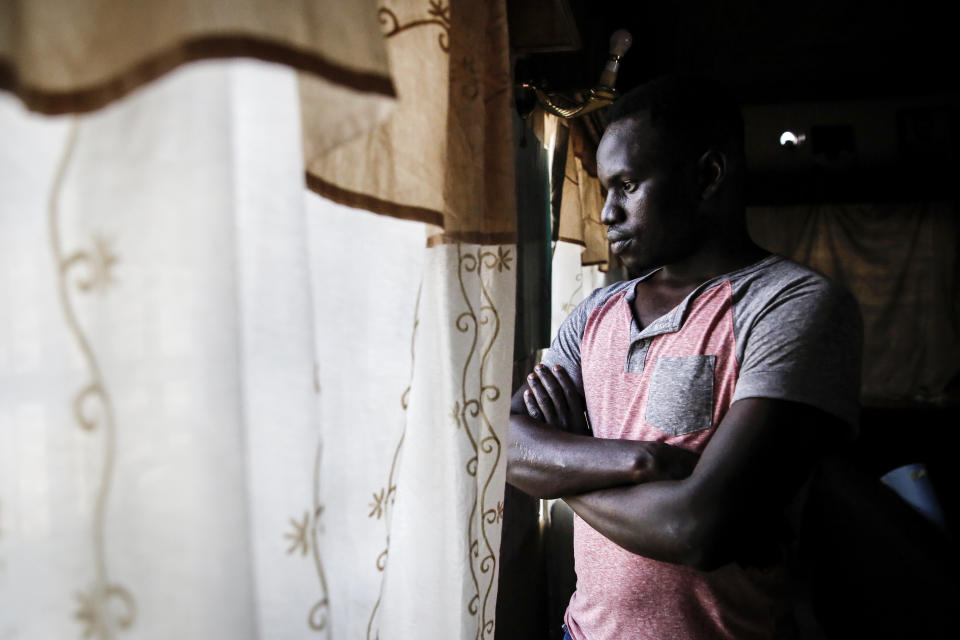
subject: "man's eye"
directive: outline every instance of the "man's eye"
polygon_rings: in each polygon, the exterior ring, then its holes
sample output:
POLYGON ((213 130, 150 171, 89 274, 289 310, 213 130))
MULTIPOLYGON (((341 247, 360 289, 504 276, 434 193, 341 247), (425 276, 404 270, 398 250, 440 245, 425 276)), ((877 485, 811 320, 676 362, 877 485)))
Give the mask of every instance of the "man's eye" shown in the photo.
POLYGON ((637 190, 638 186, 638 183, 630 180, 626 180, 622 182, 622 189, 627 193, 631 193, 637 190))

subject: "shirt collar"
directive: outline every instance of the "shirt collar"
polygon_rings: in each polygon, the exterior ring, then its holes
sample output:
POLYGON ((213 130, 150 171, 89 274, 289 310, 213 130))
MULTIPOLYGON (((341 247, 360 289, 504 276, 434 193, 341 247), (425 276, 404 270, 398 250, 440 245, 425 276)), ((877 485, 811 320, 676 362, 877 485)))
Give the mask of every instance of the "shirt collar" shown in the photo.
POLYGON ((699 295, 726 280, 764 268, 777 261, 782 260, 780 256, 771 254, 758 261, 745 267, 715 277, 704 282, 685 297, 683 301, 670 311, 656 319, 641 331, 638 326, 638 322, 633 310, 633 304, 636 299, 636 285, 641 282, 650 278, 662 268, 657 268, 642 276, 631 281, 623 300, 627 304, 631 315, 630 336, 631 343, 659 335, 678 331, 682 326, 694 301, 699 295))

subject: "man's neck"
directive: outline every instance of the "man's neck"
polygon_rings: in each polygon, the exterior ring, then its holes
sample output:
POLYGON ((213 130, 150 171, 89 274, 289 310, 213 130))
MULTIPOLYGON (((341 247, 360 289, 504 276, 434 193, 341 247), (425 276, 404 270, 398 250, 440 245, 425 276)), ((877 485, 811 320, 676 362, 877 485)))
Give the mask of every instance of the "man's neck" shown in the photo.
POLYGON ((699 251, 685 260, 664 266, 649 278, 637 284, 633 310, 638 326, 642 329, 673 308, 701 284, 716 277, 751 265, 770 254, 757 246, 744 234, 745 242, 741 244, 725 244, 709 251, 699 251))
POLYGON ((749 266, 769 255, 767 251, 756 245, 745 232, 732 237, 718 237, 707 243, 694 253, 679 261, 663 266, 651 279, 669 287, 683 288, 696 286, 715 277, 749 266))

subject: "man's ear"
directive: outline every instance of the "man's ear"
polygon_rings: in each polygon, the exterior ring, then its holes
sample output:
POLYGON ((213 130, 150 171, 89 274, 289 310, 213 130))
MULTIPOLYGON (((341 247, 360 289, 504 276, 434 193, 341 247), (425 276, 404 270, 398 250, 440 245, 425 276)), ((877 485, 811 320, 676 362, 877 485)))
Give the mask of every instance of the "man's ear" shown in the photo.
POLYGON ((700 158, 697 163, 698 177, 698 189, 701 200, 708 199, 715 195, 727 176, 728 164, 726 155, 721 151, 714 149, 708 149, 700 158))

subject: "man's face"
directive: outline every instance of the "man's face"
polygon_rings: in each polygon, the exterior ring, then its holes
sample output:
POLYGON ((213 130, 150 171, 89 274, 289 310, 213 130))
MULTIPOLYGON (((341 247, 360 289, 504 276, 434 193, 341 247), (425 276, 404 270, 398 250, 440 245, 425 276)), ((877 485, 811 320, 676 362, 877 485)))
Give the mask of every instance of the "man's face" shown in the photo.
POLYGON ((645 114, 614 122, 604 133, 597 152, 598 177, 607 194, 601 214, 602 221, 607 227, 612 250, 632 273, 674 263, 692 254, 699 246, 698 198, 695 162, 691 161, 689 154, 670 144, 667 136, 653 128, 645 114))

